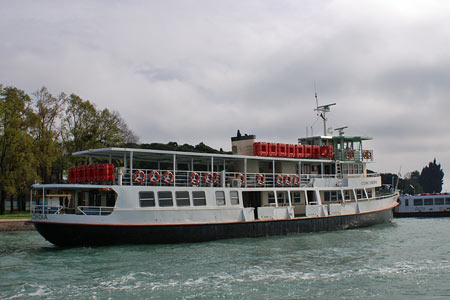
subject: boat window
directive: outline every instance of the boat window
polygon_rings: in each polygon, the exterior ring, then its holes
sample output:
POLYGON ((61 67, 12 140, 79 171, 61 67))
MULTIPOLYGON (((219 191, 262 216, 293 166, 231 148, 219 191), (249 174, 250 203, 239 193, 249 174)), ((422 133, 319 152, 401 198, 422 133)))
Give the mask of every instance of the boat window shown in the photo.
POLYGON ((435 205, 444 205, 444 198, 435 198, 434 201, 435 205))
POLYGON ((139 199, 140 207, 154 207, 155 205, 155 203, 154 192, 139 192, 139 199))
POLYGON ((365 198, 364 195, 363 190, 361 189, 357 189, 356 191, 357 199, 360 199, 365 198))
POLYGON ((351 191, 347 190, 345 190, 344 193, 345 200, 351 200, 352 196, 351 198, 351 191))
POLYGON ((239 205, 239 195, 238 191, 230 191, 230 197, 231 205, 239 205))
POLYGON ((450 205, 450 198, 447 198, 445 199, 446 205, 450 205))
POLYGON ((326 202, 330 201, 331 197, 331 192, 326 191, 325 193, 324 191, 324 201, 328 201, 326 202))
POLYGON ((278 192, 277 195, 277 199, 279 204, 285 203, 285 199, 286 201, 287 203, 287 198, 286 200, 285 197, 284 192, 278 192))
POLYGON ((159 192, 158 193, 158 202, 160 207, 166 207, 173 206, 173 199, 172 192, 168 191, 161 191, 159 192))
POLYGON ((193 202, 194 206, 204 206, 206 205, 206 201, 205 192, 203 191, 195 191, 192 193, 193 197, 193 202))
POLYGON ((293 192, 292 194, 293 202, 296 203, 300 203, 301 201, 301 196, 300 192, 293 192))
POLYGON ((405 199, 405 206, 409 206, 409 200, 407 199, 405 199))
POLYGON ((428 198, 424 199, 424 205, 433 205, 433 199, 431 198, 428 198))
POLYGON ((363 174, 363 165, 361 164, 358 165, 359 169, 359 174, 363 174))
POLYGON ((221 206, 225 205, 225 195, 224 191, 216 191, 215 194, 216 200, 216 204, 221 206))
POLYGON ((414 206, 422 206, 423 204, 423 199, 414 199, 414 206))
POLYGON ((268 192, 268 203, 271 204, 275 204, 275 201, 274 192, 268 192))
POLYGON ((372 189, 368 189, 367 191, 366 189, 367 195, 369 199, 372 198, 372 189))
POLYGON ((176 197, 176 202, 177 206, 190 206, 190 203, 189 192, 185 191, 178 191, 175 193, 176 197))

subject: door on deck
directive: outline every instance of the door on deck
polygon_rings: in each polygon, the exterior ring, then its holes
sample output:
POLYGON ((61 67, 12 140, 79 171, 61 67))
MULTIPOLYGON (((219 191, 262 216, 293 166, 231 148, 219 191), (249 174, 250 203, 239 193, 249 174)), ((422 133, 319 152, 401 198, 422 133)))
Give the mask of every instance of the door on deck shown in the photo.
POLYGON ((259 192, 242 192, 243 202, 243 206, 246 207, 252 207, 256 209, 254 211, 255 215, 255 219, 257 219, 258 218, 257 213, 257 209, 259 206, 260 208, 262 204, 261 201, 261 193, 259 192))

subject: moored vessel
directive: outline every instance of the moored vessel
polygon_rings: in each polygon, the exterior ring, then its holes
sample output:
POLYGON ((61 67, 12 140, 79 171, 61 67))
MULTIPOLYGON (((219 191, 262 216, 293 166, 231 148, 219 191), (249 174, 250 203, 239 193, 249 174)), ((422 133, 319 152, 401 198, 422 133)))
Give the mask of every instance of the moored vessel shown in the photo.
POLYGON ((69 168, 68 184, 37 184, 32 187, 32 221, 41 235, 55 245, 62 246, 194 242, 243 237, 253 237, 346 229, 380 224, 391 220, 398 195, 395 191, 387 192, 382 189, 380 174, 368 172, 367 164, 374 161, 373 151, 363 147, 363 142, 372 138, 361 136, 345 136, 341 127, 338 135, 330 135, 326 125, 326 114, 333 104, 316 107, 324 122, 324 135, 299 138, 296 144, 257 141, 255 135, 241 135, 239 131, 232 139, 232 154, 217 154, 123 148, 102 148, 77 152, 72 155, 87 157, 90 164, 69 168))
POLYGON ((421 193, 423 194, 411 195, 401 195, 398 200, 399 204, 394 211, 394 217, 446 217, 450 216, 450 194, 446 193, 421 193))

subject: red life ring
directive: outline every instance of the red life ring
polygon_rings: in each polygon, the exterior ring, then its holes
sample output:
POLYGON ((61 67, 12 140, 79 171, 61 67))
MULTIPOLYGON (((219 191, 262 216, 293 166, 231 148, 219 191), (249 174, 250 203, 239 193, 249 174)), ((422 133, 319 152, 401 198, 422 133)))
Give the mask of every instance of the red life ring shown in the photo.
POLYGON ((291 185, 292 181, 291 177, 290 175, 286 175, 284 179, 285 184, 287 185, 291 185))
POLYGON ((367 159, 371 159, 372 157, 372 153, 369 151, 367 151, 367 159))
POLYGON ((354 154, 353 151, 349 150, 345 152, 347 160, 348 159, 352 159, 354 158, 354 154))
POLYGON ((265 181, 264 175, 260 174, 258 174, 256 180, 257 184, 261 186, 262 185, 264 185, 265 181))
POLYGON ((213 174, 209 172, 207 172, 206 174, 205 172, 204 178, 204 182, 207 184, 211 184, 213 182, 213 178, 214 178, 213 174))
POLYGON ((242 173, 238 173, 236 176, 237 179, 240 179, 240 183, 241 185, 245 184, 245 177, 242 173))
POLYGON ((300 179, 299 175, 294 175, 293 178, 293 184, 297 186, 300 184, 300 179))
POLYGON ((149 179, 151 183, 155 183, 159 181, 160 179, 160 175, 158 171, 154 170, 150 173, 149 178, 149 179))
POLYGON ((276 178, 276 180, 275 180, 277 185, 282 185, 283 183, 283 176, 280 174, 278 174, 276 178))
POLYGON ((193 185, 198 185, 200 181, 200 175, 198 173, 194 172, 192 172, 190 176, 190 180, 193 185))
POLYGON ((213 180, 214 184, 219 185, 221 184, 221 174, 219 173, 215 173, 213 177, 213 180))
POLYGON ((163 176, 163 181, 168 184, 171 184, 174 180, 174 174, 172 172, 168 171, 166 171, 163 176))
POLYGON ((134 174, 134 180, 138 183, 143 183, 146 177, 145 172, 141 170, 136 170, 136 172, 134 174))

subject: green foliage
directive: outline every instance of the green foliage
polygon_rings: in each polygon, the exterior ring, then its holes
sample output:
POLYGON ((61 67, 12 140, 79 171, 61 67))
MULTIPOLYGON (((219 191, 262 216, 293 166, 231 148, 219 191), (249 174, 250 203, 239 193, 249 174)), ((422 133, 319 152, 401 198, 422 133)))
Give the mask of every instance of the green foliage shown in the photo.
POLYGON ((3 88, 0 84, 0 198, 0 213, 4 213, 5 202, 5 198, 19 193, 26 189, 37 177, 35 165, 33 146, 33 139, 30 134, 33 128, 36 124, 37 117, 30 107, 31 100, 24 92, 13 87, 9 87, 3 88))
POLYGON ((441 170, 441 165, 436 163, 436 159, 431 162, 427 166, 423 168, 420 174, 419 181, 425 193, 440 193, 442 189, 444 173, 442 169, 441 170))
POLYGON ((61 183, 68 166, 72 165, 77 162, 71 153, 91 148, 121 146, 127 143, 137 143, 138 139, 117 112, 112 112, 108 109, 98 110, 91 102, 71 93, 70 97, 63 94, 55 97, 44 87, 33 94, 33 101, 25 92, 13 87, 4 88, 0 84, 0 214, 4 213, 5 201, 8 196, 11 200, 13 195, 23 200, 28 195, 30 186, 36 181, 48 183, 61 183))

